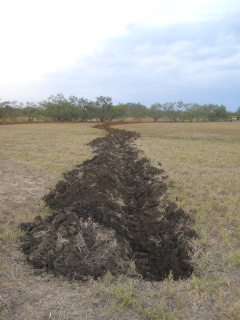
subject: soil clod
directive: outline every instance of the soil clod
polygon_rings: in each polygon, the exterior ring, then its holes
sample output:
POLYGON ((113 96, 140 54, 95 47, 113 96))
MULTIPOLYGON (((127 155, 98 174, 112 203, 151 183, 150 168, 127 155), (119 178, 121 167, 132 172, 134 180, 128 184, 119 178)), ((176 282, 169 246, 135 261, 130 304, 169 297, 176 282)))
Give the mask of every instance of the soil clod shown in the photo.
POLYGON ((189 262, 192 250, 189 239, 196 236, 196 232, 188 227, 190 219, 188 215, 174 204, 166 199, 166 175, 159 162, 159 167, 153 167, 148 159, 130 143, 140 136, 135 132, 114 129, 106 125, 99 128, 107 130, 106 136, 93 140, 90 144, 94 149, 96 154, 93 158, 78 165, 72 170, 64 174, 64 180, 59 181, 54 188, 44 198, 45 203, 54 212, 50 217, 38 219, 32 223, 23 223, 21 227, 26 230, 26 234, 22 237, 22 249, 27 256, 27 261, 37 269, 43 268, 51 271, 57 276, 61 275, 74 280, 85 280, 89 277, 100 278, 107 272, 114 274, 121 273, 129 275, 140 274, 144 279, 158 281, 163 280, 171 272, 174 279, 186 278, 191 275, 193 268, 189 262))

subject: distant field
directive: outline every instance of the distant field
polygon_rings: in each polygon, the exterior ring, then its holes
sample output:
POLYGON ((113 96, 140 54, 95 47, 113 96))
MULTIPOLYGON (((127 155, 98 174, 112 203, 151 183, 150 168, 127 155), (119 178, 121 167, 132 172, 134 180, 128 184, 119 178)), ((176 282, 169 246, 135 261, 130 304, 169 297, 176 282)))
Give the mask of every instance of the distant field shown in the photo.
POLYGON ((159 161, 169 178, 168 196, 195 219, 194 227, 200 237, 194 241, 195 252, 192 261, 195 267, 195 273, 189 280, 174 282, 170 278, 161 283, 142 282, 138 280, 121 278, 113 280, 110 276, 101 281, 82 284, 70 284, 59 279, 36 277, 29 266, 24 264, 23 259, 18 252, 16 224, 32 217, 46 209, 30 207, 35 205, 49 183, 60 177, 62 172, 93 156, 92 151, 86 144, 96 137, 103 135, 102 131, 92 128, 92 124, 45 124, 0 126, 0 174, 5 174, 5 187, 0 195, 4 198, 4 210, 0 208, 0 244, 3 248, 0 254, 0 297, 6 297, 6 304, 0 303, 0 318, 7 319, 79 319, 80 312, 87 312, 83 319, 148 319, 152 320, 201 319, 221 320, 226 319, 240 319, 240 157, 240 123, 147 123, 116 126, 120 128, 140 132, 143 137, 135 143, 155 165, 159 161), (21 184, 32 185, 32 199, 30 194, 26 205, 19 200, 27 192, 21 184), (9 180, 21 176, 17 185, 11 184, 9 180), (34 194, 34 180, 39 188, 38 198, 34 194), (14 203, 15 199, 13 191, 18 193, 18 202, 14 203), (11 202, 7 210, 7 201, 8 191, 11 202), (18 309, 19 317, 15 316, 18 309), (16 294, 17 289, 22 292, 16 294))
POLYGON ((52 170, 61 172, 67 169, 73 165, 81 162, 92 156, 92 152, 91 148, 86 146, 87 143, 98 136, 104 134, 99 130, 93 129, 91 125, 87 124, 50 124, 44 123, 42 124, 32 124, 6 125, 0 126, 1 143, 0 148, 0 157, 4 159, 18 160, 19 161, 31 164, 36 164, 52 170))

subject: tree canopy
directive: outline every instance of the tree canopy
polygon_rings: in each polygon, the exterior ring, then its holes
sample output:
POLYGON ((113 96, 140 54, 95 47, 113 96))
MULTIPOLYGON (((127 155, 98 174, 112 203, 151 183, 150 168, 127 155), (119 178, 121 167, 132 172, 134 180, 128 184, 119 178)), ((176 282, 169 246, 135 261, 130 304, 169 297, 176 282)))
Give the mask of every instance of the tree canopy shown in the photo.
POLYGON ((196 103, 185 103, 181 100, 177 102, 155 103, 148 108, 139 102, 137 103, 131 102, 114 105, 110 96, 98 96, 93 102, 82 97, 72 96, 66 97, 61 93, 56 95, 52 95, 45 100, 37 103, 32 102, 20 103, 16 101, 0 101, 0 121, 32 121, 36 120, 62 122, 85 121, 94 121, 103 122, 116 120, 123 121, 127 119, 135 121, 140 121, 144 119, 151 119, 154 121, 169 121, 173 122, 182 121, 216 121, 229 119, 233 116, 240 116, 240 106, 235 113, 227 112, 225 105, 209 104, 200 105, 196 103))

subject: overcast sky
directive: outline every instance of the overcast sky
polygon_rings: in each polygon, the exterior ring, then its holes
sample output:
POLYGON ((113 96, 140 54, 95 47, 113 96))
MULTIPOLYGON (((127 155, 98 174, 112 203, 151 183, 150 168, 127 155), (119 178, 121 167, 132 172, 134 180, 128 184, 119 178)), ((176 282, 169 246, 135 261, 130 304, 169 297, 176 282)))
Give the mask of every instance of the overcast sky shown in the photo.
POLYGON ((240 0, 123 0, 119 1, 109 0, 0 0, 0 100, 39 101, 61 92, 66 96, 74 95, 92 100, 99 95, 111 96, 114 103, 125 102, 141 102, 148 107, 155 102, 161 103, 181 100, 188 102, 224 104, 229 111, 235 111, 240 105, 240 0))

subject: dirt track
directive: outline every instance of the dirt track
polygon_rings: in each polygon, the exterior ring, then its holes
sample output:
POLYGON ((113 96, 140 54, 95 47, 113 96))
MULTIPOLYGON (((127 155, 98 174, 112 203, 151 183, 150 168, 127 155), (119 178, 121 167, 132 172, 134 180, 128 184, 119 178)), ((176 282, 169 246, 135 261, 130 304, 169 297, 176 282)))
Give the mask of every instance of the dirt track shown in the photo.
POLYGON ((44 197, 46 203, 54 212, 52 216, 44 219, 37 217, 35 223, 22 223, 21 228, 29 230, 22 239, 24 243, 22 249, 26 253, 28 262, 38 269, 46 269, 51 271, 56 275, 62 275, 74 280, 87 280, 89 276, 97 278, 102 276, 109 271, 113 274, 120 273, 132 275, 136 273, 149 280, 163 280, 171 271, 175 279, 189 277, 193 270, 192 266, 187 262, 190 258, 191 250, 188 239, 197 235, 194 231, 188 228, 189 218, 185 213, 174 204, 165 199, 166 186, 165 182, 166 176, 162 167, 154 168, 147 158, 130 144, 140 136, 134 132, 114 129, 106 125, 99 128, 108 131, 106 136, 93 140, 90 144, 95 150, 96 156, 80 165, 65 175, 63 180, 59 181, 51 192, 44 197), (136 271, 131 262, 135 261, 136 271))

